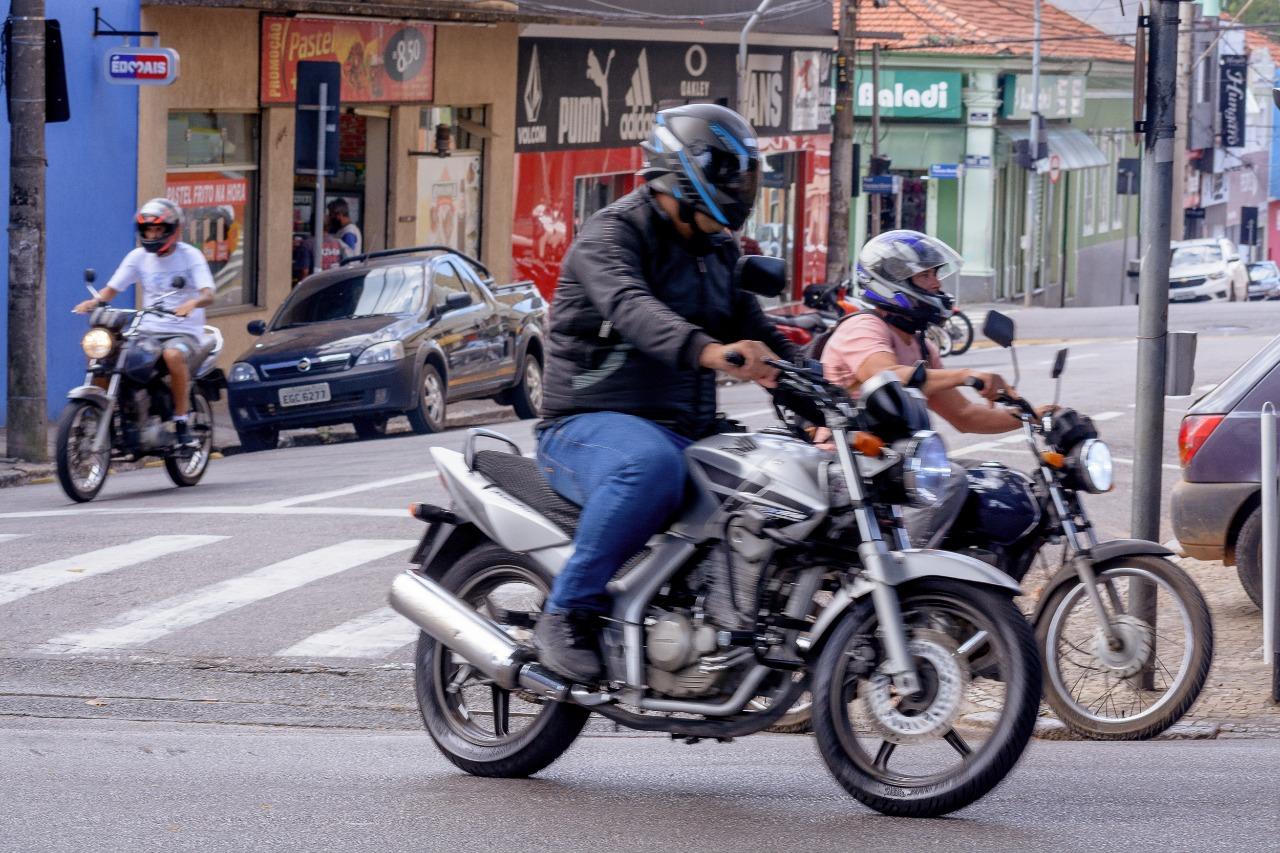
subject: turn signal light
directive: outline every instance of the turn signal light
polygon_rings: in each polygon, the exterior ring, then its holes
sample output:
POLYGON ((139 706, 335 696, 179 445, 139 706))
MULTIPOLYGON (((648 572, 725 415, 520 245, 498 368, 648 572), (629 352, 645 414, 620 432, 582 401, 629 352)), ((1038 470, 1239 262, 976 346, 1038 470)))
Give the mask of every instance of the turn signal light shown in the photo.
POLYGON ((1041 460, 1048 466, 1059 470, 1065 466, 1065 458, 1063 454, 1052 451, 1046 451, 1041 454, 1041 460))
POLYGON ((1188 467, 1196 454, 1213 432, 1224 419, 1225 415, 1188 415, 1182 420, 1179 433, 1178 442, 1180 463, 1183 468, 1188 467))
POLYGON ((869 432, 858 431, 853 434, 852 445, 856 451, 865 456, 875 458, 880 456, 884 446, 884 441, 869 432))

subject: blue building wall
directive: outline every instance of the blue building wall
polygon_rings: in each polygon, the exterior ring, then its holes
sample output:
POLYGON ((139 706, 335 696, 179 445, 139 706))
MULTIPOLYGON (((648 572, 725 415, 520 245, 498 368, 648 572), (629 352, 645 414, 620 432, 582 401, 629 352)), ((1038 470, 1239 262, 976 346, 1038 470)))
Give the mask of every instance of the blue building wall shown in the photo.
MULTIPOLYGON (((126 43, 121 37, 93 37, 93 5, 100 6, 103 17, 119 30, 139 30, 139 0, 46 0, 46 17, 60 21, 66 61, 71 118, 68 122, 48 125, 45 138, 48 163, 46 182, 46 291, 47 379, 51 416, 59 411, 68 389, 81 383, 86 363, 78 342, 86 327, 85 317, 69 313, 73 305, 87 297, 81 278, 85 267, 97 269, 100 286, 135 243, 132 215, 136 206, 138 88, 106 83, 102 70, 103 53, 126 43)), ((10 132, 6 112, 0 107, 0 182, 8 186, 10 132)), ((6 416, 7 370, 0 373, 0 425, 6 416)), ((0 310, 0 358, 7 358, 7 316, 0 310)), ((8 295, 7 264, 0 265, 0 290, 8 295)))

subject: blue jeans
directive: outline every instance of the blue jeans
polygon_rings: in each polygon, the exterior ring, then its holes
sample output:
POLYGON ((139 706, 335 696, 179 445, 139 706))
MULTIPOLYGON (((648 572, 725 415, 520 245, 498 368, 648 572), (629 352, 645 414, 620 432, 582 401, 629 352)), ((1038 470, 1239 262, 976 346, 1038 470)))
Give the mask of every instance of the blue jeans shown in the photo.
POLYGON ((538 440, 537 461, 555 491, 583 508, 576 536, 574 553, 556 579, 544 608, 545 612, 560 613, 571 611, 603 613, 608 611, 607 584, 620 567, 646 543, 681 506, 687 473, 682 451, 693 441, 640 417, 609 411, 571 416, 542 431, 538 440))

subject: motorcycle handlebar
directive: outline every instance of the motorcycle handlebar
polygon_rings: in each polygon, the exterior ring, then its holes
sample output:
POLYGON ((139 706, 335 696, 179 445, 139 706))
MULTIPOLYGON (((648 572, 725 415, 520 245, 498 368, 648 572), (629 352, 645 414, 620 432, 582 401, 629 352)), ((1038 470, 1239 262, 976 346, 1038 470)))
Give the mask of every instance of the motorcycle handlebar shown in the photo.
POLYGON ((745 366, 746 360, 742 354, 734 350, 730 350, 725 352, 723 356, 725 361, 730 364, 737 367, 745 366))

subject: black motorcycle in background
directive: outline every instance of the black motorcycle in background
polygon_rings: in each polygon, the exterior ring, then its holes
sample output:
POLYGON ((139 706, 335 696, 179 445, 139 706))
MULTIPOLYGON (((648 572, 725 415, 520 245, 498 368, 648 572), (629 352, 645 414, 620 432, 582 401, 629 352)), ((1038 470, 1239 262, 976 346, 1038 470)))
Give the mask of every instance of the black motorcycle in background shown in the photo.
MULTIPOLYGON (((178 486, 194 486, 204 475, 213 449, 213 417, 211 401, 216 401, 227 381, 215 364, 222 345, 221 333, 209 325, 204 328, 214 345, 191 377, 189 428, 198 445, 193 449, 179 448, 172 426, 174 406, 159 343, 139 332, 140 323, 147 314, 173 315, 172 311, 154 305, 139 310, 98 307, 89 316, 90 327, 80 342, 89 362, 84 384, 68 392, 69 401, 59 417, 56 444, 57 476, 64 493, 77 502, 92 501, 102 489, 113 461, 133 462, 147 456, 160 456, 171 480, 178 486), (106 379, 106 389, 94 382, 99 378, 106 379)), ((95 277, 92 270, 85 271, 86 284, 91 284, 95 277)))

